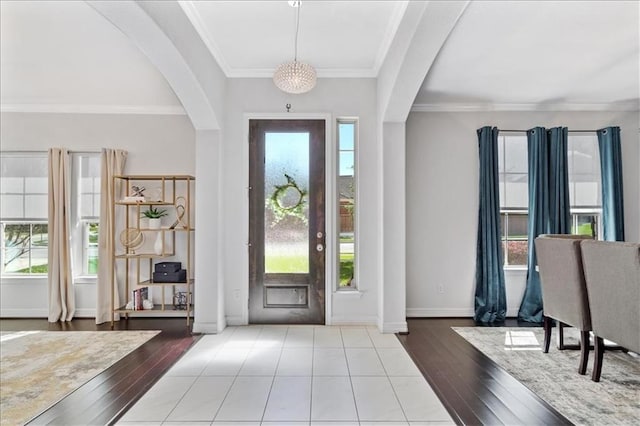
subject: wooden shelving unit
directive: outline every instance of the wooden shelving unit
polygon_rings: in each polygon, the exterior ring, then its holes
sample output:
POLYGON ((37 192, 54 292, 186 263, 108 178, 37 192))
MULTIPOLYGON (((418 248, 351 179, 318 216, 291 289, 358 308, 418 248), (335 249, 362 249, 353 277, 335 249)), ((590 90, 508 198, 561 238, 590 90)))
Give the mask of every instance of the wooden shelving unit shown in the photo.
POLYGON ((126 316, 138 314, 151 314, 161 316, 170 312, 184 312, 188 327, 192 316, 194 279, 192 266, 193 262, 193 230, 191 200, 195 177, 187 175, 123 175, 114 177, 112 215, 119 219, 111 236, 113 251, 113 272, 111 299, 112 312, 111 323, 113 327, 116 313, 126 316), (186 272, 186 282, 153 282, 153 270, 157 260, 166 261, 180 261, 186 272), (152 309, 135 310, 127 306, 133 290, 148 286, 154 305, 152 309), (152 207, 166 209, 169 214, 164 220, 173 226, 164 226, 158 229, 146 226, 141 219, 145 210, 152 207), (121 243, 119 236, 125 228, 141 233, 146 243, 138 248, 127 247, 121 243), (131 197, 133 185, 147 187, 145 197, 152 197, 143 201, 125 201, 124 197, 131 197), (118 285, 118 270, 123 273, 124 287, 127 303, 123 307, 116 296, 118 285), (185 288, 186 300, 184 309, 176 310, 175 305, 176 297, 181 288, 185 288), (149 248, 150 237, 161 242, 161 250, 156 251, 153 247, 149 248), (123 199, 118 199, 119 187, 124 193, 123 199), (171 291, 171 302, 167 301, 167 290, 171 291), (182 211, 179 206, 184 206, 182 211))

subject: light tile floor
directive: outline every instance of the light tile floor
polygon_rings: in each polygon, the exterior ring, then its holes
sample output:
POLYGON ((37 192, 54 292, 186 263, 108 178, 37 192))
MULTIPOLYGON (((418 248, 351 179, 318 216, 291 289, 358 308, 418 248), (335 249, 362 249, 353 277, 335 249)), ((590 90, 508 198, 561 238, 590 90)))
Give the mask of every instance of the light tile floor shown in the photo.
POLYGON ((376 327, 282 326, 227 327, 222 334, 203 336, 120 420, 119 425, 214 425, 251 426, 255 425, 288 426, 306 425, 377 426, 455 424, 411 359, 394 335, 378 333, 376 327))

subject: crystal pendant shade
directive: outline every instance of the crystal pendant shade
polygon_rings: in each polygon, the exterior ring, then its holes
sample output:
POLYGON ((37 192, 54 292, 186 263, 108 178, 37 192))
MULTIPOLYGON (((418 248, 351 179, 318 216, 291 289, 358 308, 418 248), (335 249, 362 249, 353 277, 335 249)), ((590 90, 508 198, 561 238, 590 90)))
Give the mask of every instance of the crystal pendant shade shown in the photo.
POLYGON ((311 65, 296 60, 284 63, 279 66, 274 73, 273 80, 276 86, 281 90, 287 93, 296 94, 300 94, 305 93, 313 89, 316 83, 316 71, 311 65))

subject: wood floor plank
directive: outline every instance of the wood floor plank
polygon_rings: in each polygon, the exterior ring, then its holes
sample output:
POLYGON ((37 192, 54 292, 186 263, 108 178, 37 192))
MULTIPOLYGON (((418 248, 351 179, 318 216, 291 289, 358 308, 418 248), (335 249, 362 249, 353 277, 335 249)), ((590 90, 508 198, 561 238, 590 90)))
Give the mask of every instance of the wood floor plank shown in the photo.
POLYGON ((409 336, 399 336, 399 340, 408 351, 440 399, 458 424, 572 424, 547 403, 538 397, 451 329, 452 326, 474 326, 473 321, 464 319, 409 319, 409 336), (462 397, 464 404, 459 401, 462 397))
MULTIPOLYGON (((112 424, 148 390, 184 353, 197 339, 186 326, 183 318, 133 318, 116 323, 114 330, 160 330, 160 333, 99 374, 33 419, 27 424, 34 425, 99 425, 112 424)), ((96 325, 93 319, 77 319, 67 323, 49 323, 45 320, 35 319, 1 319, 0 330, 9 331, 43 330, 50 331, 101 331, 108 332, 112 330, 109 324, 96 325)))

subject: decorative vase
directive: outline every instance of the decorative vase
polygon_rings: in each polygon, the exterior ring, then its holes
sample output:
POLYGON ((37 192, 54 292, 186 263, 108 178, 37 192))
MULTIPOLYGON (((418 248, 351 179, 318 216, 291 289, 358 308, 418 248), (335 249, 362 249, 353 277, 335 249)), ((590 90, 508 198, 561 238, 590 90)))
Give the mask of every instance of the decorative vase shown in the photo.
POLYGON ((163 253, 163 234, 162 232, 158 232, 155 243, 154 244, 154 253, 157 255, 162 255, 163 253))
POLYGON ((149 229, 160 229, 161 227, 161 218, 149 218, 148 222, 149 224, 149 229))

